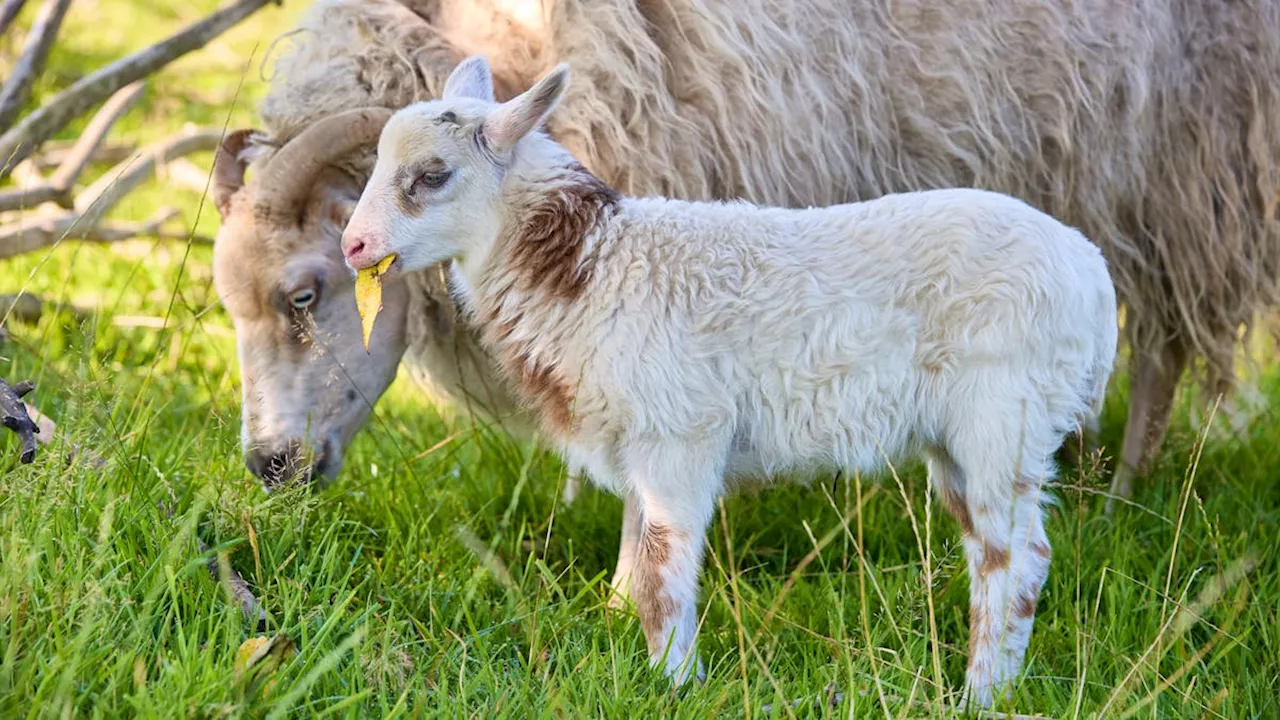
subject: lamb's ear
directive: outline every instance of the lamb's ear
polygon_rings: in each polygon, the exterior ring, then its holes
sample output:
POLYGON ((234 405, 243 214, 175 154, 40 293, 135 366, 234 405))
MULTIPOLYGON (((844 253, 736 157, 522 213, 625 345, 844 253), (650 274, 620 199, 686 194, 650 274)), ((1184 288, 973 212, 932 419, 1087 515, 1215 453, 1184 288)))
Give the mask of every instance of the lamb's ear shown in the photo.
POLYGON ((519 140, 539 126, 560 100, 569 83, 569 66, 563 62, 527 91, 503 104, 485 119, 482 131, 490 146, 500 152, 510 151, 519 140))
POLYGON ((474 55, 466 58, 455 68, 446 81, 442 95, 442 99, 462 97, 478 99, 490 102, 494 102, 493 80, 490 67, 485 56, 474 55))

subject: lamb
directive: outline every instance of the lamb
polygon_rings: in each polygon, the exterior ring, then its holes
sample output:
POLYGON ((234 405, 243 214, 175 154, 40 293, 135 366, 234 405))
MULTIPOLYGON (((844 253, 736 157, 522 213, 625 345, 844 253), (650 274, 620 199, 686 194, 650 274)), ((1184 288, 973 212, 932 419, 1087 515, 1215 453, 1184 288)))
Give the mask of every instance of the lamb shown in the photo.
POLYGON ((1119 342, 1116 294, 1102 252, 1077 231, 1013 197, 976 189, 946 189, 886 195, 867 202, 800 209, 622 196, 585 169, 540 127, 568 87, 568 66, 562 63, 518 97, 497 105, 488 61, 472 55, 449 75, 440 100, 412 104, 390 116, 379 137, 376 164, 341 239, 347 266, 357 271, 395 255, 391 275, 450 261, 452 284, 488 352, 539 416, 542 429, 600 487, 638 500, 642 528, 630 586, 652 661, 678 684, 705 674, 696 653, 696 594, 705 536, 718 496, 749 480, 811 478, 838 470, 870 472, 908 454, 924 455, 940 499, 962 528, 971 584, 971 622, 965 696, 984 707, 1019 674, 1051 555, 1041 513, 1043 483, 1054 476, 1053 454, 1068 433, 1097 418, 1119 342))

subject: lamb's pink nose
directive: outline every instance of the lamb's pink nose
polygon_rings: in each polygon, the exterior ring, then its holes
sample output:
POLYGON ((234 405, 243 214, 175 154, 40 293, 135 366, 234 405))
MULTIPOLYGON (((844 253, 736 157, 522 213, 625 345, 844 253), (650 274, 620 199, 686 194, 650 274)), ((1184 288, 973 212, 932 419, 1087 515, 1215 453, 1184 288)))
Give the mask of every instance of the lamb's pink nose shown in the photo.
MULTIPOLYGON (((380 258, 376 256, 376 243, 366 236, 362 235, 344 236, 342 242, 343 250, 348 266, 355 270, 359 270, 365 267, 375 265, 380 258)), ((381 254, 385 256, 386 252, 381 254)))

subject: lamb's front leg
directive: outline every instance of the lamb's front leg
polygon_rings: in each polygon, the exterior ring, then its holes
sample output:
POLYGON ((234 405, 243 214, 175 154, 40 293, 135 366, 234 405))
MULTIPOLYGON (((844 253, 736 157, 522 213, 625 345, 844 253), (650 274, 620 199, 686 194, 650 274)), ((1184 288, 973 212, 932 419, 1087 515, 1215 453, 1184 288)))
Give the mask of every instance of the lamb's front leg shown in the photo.
POLYGON ((652 664, 662 666, 666 675, 679 685, 696 676, 700 681, 705 677, 696 651, 697 593, 706 533, 722 486, 723 458, 718 449, 665 445, 634 452, 628 465, 642 520, 637 551, 631 575, 630 594, 645 634, 652 664))

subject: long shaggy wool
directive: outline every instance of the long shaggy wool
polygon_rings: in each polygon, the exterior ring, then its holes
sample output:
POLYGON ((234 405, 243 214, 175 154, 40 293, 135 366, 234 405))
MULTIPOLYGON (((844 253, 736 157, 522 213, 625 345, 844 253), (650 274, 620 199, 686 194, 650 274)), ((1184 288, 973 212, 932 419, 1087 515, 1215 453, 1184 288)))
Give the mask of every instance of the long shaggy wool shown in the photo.
MULTIPOLYGON (((1171 340, 1189 343, 1205 359, 1203 381, 1221 390, 1232 380, 1234 353, 1257 308, 1275 301, 1280 249, 1274 204, 1280 182, 1280 0, 1077 0, 896 0, 639 0, 322 0, 310 8, 275 64, 274 84, 260 111, 277 143, 319 118, 356 105, 398 106, 439 95, 448 72, 468 53, 485 53, 493 66, 500 100, 526 88, 557 62, 569 62, 576 80, 547 128, 593 172, 624 193, 702 199, 739 197, 773 206, 825 205, 915 189, 973 186, 1012 194, 1080 229, 1103 249, 1126 310, 1128 340, 1149 349, 1171 340)), ((357 163, 367 174, 372 157, 357 163)))

